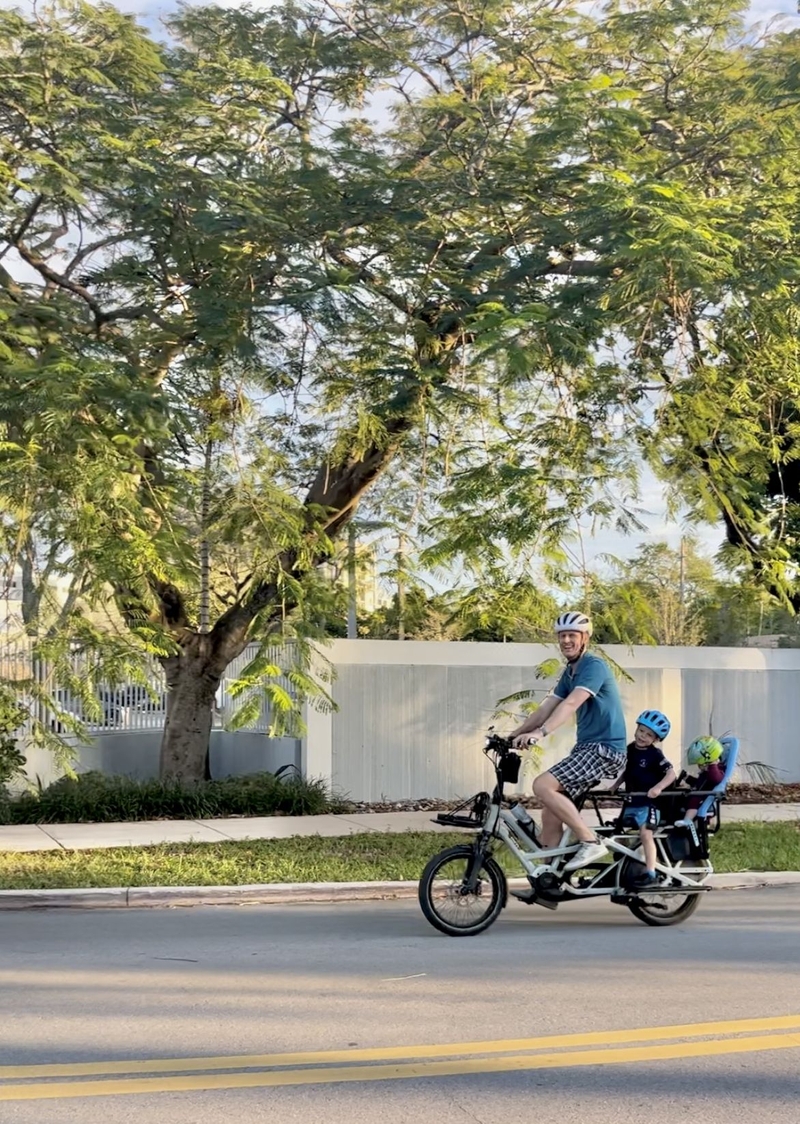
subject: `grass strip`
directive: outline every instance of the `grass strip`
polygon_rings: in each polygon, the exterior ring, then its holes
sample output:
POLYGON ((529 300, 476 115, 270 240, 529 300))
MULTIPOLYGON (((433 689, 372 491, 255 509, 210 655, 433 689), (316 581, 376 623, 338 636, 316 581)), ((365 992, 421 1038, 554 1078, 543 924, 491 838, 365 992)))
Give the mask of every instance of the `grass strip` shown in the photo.
MULTIPOLYGON (((0 888, 8 889, 261 884, 265 883, 416 880, 430 857, 448 845, 466 842, 472 837, 462 833, 407 832, 389 834, 367 833, 341 837, 295 837, 288 839, 175 844, 80 851, 0 852, 0 888)), ((793 822, 741 823, 727 825, 712 840, 712 859, 717 872, 800 870, 800 827, 793 822)), ((517 872, 512 863, 502 862, 511 873, 517 872)))

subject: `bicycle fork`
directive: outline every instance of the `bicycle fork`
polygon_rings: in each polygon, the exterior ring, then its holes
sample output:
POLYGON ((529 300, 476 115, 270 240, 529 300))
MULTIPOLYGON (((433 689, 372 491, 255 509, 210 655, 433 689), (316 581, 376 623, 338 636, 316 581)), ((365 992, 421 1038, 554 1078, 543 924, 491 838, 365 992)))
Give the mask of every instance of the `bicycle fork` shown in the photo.
POLYGON ((480 879, 480 872, 487 854, 487 836, 483 833, 475 839, 473 846, 473 853, 470 859, 465 880, 463 886, 463 893, 474 894, 480 879))

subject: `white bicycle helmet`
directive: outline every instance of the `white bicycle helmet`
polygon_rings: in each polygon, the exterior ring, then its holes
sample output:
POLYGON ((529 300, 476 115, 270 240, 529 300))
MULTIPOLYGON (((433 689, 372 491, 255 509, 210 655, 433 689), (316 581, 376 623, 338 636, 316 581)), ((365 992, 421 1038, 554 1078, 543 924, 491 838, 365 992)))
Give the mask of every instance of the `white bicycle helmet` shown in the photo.
POLYGON ((561 614, 556 621, 554 627, 556 634, 568 631, 574 631, 584 633, 590 638, 592 634, 592 624, 590 618, 585 614, 579 611, 568 611, 561 614))

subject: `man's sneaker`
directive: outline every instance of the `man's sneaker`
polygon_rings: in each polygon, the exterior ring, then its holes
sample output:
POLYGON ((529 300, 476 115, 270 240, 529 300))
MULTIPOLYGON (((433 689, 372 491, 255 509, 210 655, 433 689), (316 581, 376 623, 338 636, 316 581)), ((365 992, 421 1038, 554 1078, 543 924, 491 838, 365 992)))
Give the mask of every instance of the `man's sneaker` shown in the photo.
POLYGON ((564 871, 572 871, 591 864, 608 854, 608 848, 602 843, 596 841, 583 843, 570 861, 565 864, 564 871))

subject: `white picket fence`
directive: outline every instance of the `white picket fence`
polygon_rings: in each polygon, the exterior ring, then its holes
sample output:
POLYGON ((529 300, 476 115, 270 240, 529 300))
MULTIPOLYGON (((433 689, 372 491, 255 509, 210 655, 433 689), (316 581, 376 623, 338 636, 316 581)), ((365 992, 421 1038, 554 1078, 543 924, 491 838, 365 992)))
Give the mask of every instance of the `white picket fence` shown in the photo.
MULTIPOLYGON (((0 679, 6 682, 32 680, 38 685, 35 693, 22 691, 19 698, 28 708, 33 718, 54 731, 61 732, 63 724, 59 722, 59 712, 71 715, 83 722, 91 735, 116 731, 158 730, 163 727, 166 714, 166 686, 162 668, 154 660, 147 669, 147 686, 139 684, 102 685, 98 691, 98 700, 102 712, 100 716, 87 715, 81 701, 57 683, 53 667, 45 661, 35 659, 18 639, 0 643, 0 679)), ((251 645, 232 661, 217 692, 213 723, 216 728, 224 727, 245 700, 242 696, 234 700, 229 689, 258 650, 257 645, 251 645)), ((267 699, 263 698, 258 720, 247 728, 255 732, 268 732, 271 724, 270 707, 267 699)), ((272 646, 267 653, 269 661, 284 667, 291 663, 292 653, 284 646, 272 646)), ((86 669, 86 656, 76 653, 71 660, 71 670, 80 677, 86 669)), ((297 696, 294 687, 285 675, 274 680, 293 698, 297 696)))

